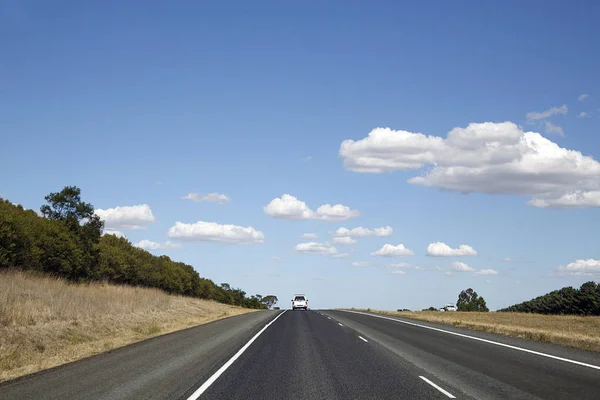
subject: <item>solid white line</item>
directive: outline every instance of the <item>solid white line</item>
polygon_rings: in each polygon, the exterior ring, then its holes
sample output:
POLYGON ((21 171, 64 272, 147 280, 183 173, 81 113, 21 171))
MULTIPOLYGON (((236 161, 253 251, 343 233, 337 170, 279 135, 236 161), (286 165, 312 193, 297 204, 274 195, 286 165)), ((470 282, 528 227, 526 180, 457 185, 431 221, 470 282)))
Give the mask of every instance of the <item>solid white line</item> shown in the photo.
POLYGON ((425 377, 423 376, 419 376, 420 378, 450 398, 457 398, 450 393, 437 385, 425 377))
POLYGON ((358 336, 359 338, 365 342, 368 342, 368 340, 367 340, 361 336, 358 336))
POLYGON ((239 350, 234 356, 230 359, 193 393, 187 400, 196 400, 218 379, 244 352, 262 333, 282 315, 287 311, 285 309, 271 321, 266 325, 239 350))
POLYGON ((594 365, 549 354, 531 350, 524 348, 510 345, 490 340, 441 329, 419 324, 388 317, 377 315, 361 312, 346 310, 338 310, 341 311, 365 315, 389 320, 405 324, 441 332, 448 334, 483 342, 529 353, 549 358, 574 364, 598 370, 600 370, 600 366, 594 365))
POLYGON ((344 326, 344 325, 338 322, 339 327, 340 326, 344 326))

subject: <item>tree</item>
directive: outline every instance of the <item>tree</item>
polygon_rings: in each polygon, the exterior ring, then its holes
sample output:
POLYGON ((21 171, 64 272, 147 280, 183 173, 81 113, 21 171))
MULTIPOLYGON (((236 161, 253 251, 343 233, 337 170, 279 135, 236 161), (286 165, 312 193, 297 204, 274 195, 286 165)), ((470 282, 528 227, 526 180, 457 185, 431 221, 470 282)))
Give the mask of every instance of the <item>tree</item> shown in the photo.
POLYGON ((272 295, 267 295, 262 298, 261 303, 268 309, 269 309, 275 305, 278 301, 278 299, 276 296, 272 295))
POLYGON ((94 209, 92 204, 81 201, 81 190, 75 186, 67 186, 59 192, 51 193, 44 198, 49 204, 43 205, 40 209, 43 216, 52 220, 60 220, 65 222, 71 230, 78 232, 80 224, 89 225, 95 229, 95 233, 100 237, 103 224, 98 216, 94 214, 94 209))
POLYGON ((483 297, 479 297, 479 295, 471 288, 466 289, 468 290, 464 290, 459 294, 457 304, 457 311, 471 311, 488 312, 489 310, 483 297))

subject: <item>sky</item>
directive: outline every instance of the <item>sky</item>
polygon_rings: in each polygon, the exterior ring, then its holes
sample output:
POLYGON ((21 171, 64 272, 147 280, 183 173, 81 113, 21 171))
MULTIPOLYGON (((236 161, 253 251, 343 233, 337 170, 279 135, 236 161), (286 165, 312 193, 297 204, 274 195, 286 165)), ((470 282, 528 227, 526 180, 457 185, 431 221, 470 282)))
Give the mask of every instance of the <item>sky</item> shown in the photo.
POLYGON ((287 1, 157 2, 0 0, 0 196, 37 211, 47 194, 75 184, 105 222, 106 234, 121 234, 137 246, 190 264, 204 277, 244 289, 249 294, 275 294, 285 308, 295 293, 305 293, 312 308, 355 307, 392 310, 401 308, 418 309, 455 303, 461 289, 474 288, 494 310, 567 286, 600 279, 599 213, 600 199, 600 31, 598 2, 520 1, 487 2, 471 1, 287 1))

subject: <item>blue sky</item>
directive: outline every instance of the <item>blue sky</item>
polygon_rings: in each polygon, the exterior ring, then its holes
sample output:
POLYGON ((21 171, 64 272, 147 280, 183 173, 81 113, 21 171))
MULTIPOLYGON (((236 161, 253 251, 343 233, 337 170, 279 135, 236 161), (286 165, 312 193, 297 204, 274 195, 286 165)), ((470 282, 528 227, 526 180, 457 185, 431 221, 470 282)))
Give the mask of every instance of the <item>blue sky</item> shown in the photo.
POLYGON ((307 293, 313 307, 423 308, 453 302, 462 288, 474 287, 494 310, 562 287, 600 278, 597 223, 600 200, 600 110, 598 19, 600 5, 595 2, 409 2, 202 2, 45 2, 1 0, 0 9, 0 136, 0 196, 37 210, 47 193, 75 184, 107 220, 107 227, 121 231, 134 244, 146 239, 170 247, 150 251, 192 264, 203 276, 242 288, 249 293, 276 294, 284 307, 295 292, 307 293), (354 244, 335 244, 332 234, 339 228, 374 228, 392 227, 392 235, 359 237, 354 244), (468 245, 460 256, 428 256, 428 246, 438 241, 452 248, 468 245), (197 200, 211 193, 224 194, 230 201, 195 201, 182 198, 190 193, 197 200), (387 244, 398 246, 386 256, 371 255, 387 244), (316 239, 301 239, 303 233, 317 233, 316 239))

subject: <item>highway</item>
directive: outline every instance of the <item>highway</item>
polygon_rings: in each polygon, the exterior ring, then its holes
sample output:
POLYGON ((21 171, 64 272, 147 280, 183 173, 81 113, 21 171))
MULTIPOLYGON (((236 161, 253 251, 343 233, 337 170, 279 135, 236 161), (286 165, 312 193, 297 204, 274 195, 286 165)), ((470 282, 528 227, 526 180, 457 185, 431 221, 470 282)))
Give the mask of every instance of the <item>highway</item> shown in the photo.
POLYGON ((598 399, 600 395, 600 358, 599 354, 441 325, 346 311, 263 311, 230 318, 152 339, 50 370, 31 375, 0 385, 0 399, 269 399, 598 399))

